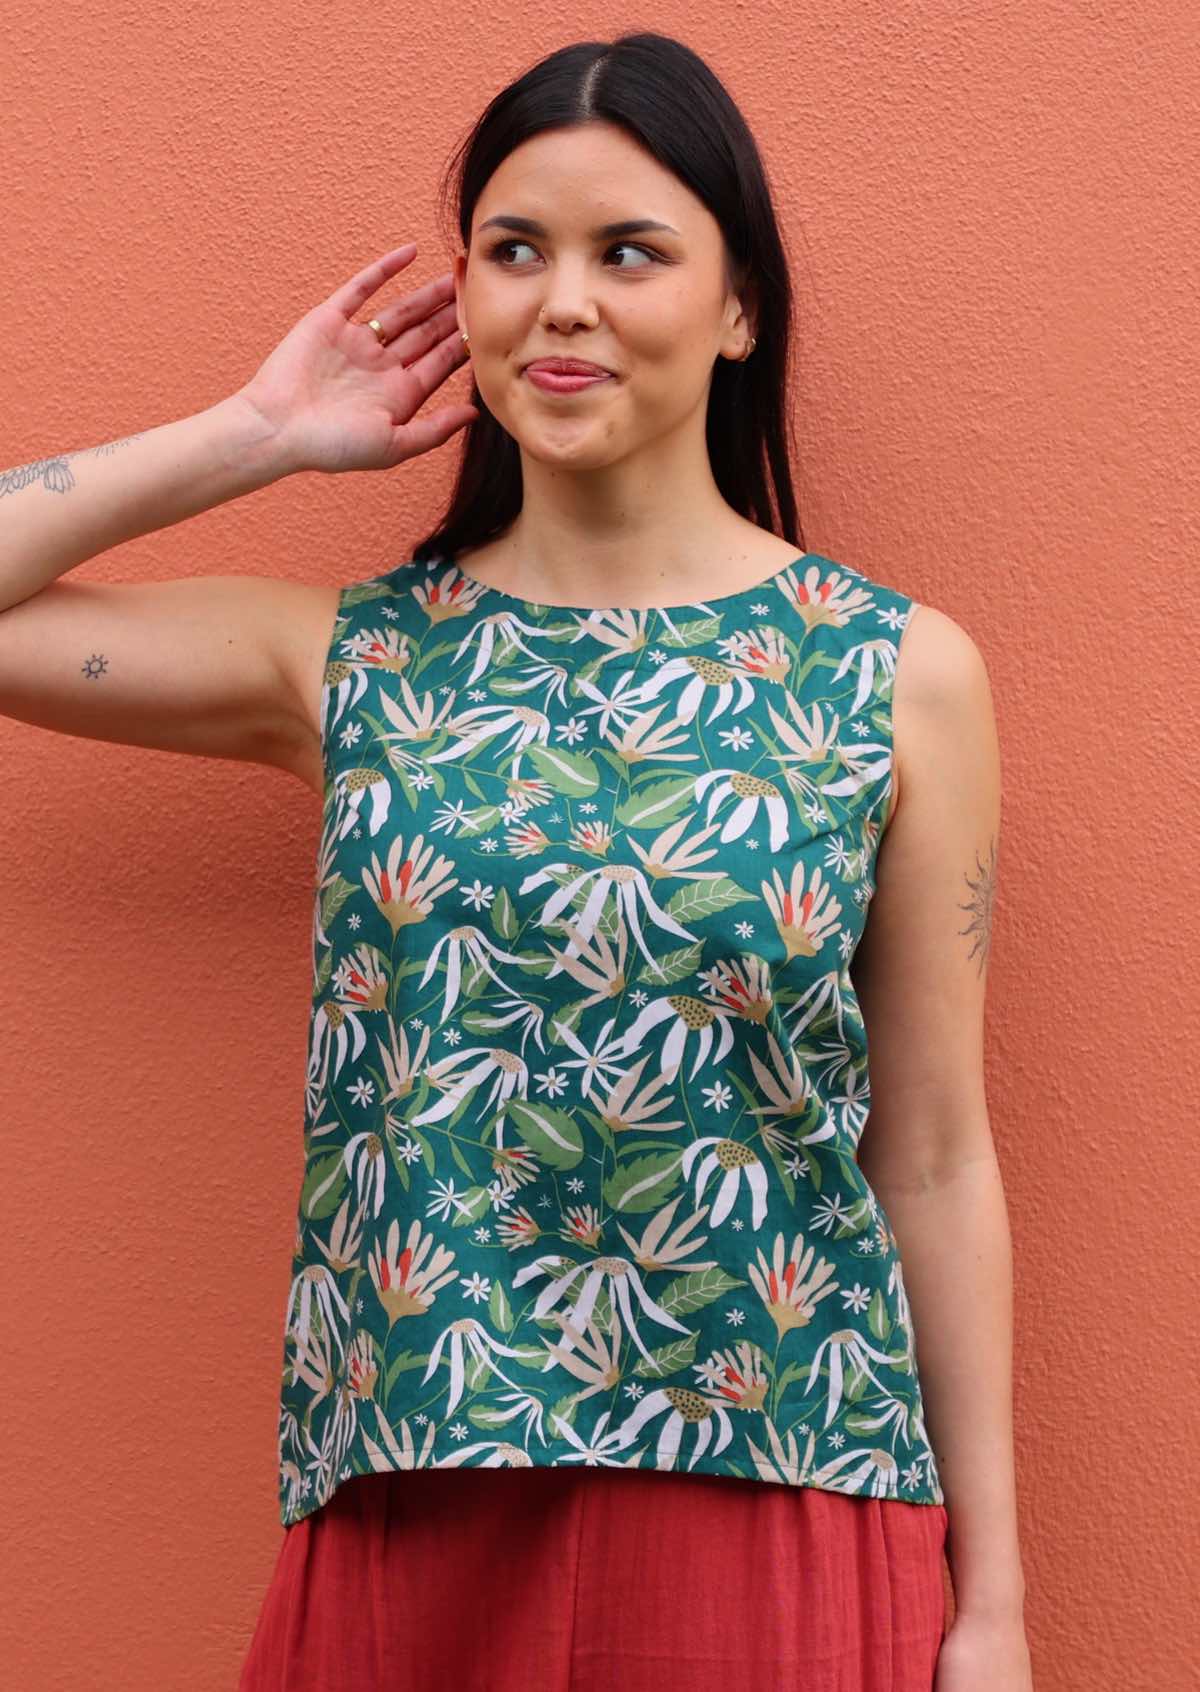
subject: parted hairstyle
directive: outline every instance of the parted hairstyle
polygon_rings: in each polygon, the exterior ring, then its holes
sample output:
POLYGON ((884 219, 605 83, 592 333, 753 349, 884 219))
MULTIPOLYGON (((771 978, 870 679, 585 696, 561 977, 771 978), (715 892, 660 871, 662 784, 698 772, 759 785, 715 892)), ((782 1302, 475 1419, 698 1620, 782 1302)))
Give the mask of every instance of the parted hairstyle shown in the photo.
MULTIPOLYGON (((708 397, 705 434, 713 476, 723 498, 736 512, 805 551, 791 479, 792 432, 787 400, 792 323, 792 297, 788 266, 764 168, 752 134, 728 91, 700 57, 674 37, 636 32, 610 42, 587 41, 570 44, 540 60, 493 98, 451 156, 442 184, 440 207, 456 198, 458 230, 465 250, 478 197, 502 161, 523 142, 547 130, 601 121, 620 126, 702 200, 722 230, 729 282, 749 289, 757 314, 755 351, 745 362, 716 358, 708 397)), ((521 454, 514 438, 489 411, 474 381, 469 399, 481 416, 466 426, 455 485, 438 526, 411 550, 411 558, 426 562, 481 545, 507 529, 522 508, 521 454)))

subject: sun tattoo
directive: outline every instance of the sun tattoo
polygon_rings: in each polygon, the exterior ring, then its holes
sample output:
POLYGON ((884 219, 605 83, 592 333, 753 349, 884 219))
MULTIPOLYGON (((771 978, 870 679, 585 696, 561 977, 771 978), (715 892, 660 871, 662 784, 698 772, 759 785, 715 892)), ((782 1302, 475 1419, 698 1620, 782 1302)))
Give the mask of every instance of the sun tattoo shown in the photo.
POLYGON ((979 972, 981 976, 987 965, 990 947, 997 858, 996 842, 994 836, 990 844, 988 865, 982 865, 976 852, 976 867, 979 872, 978 879, 973 881, 968 873, 964 875, 973 895, 966 903, 960 904, 959 908, 971 912, 972 920, 959 933, 976 936, 969 957, 979 954, 979 972))
POLYGON ((89 679, 96 679, 107 670, 107 661, 102 655, 92 655, 82 667, 82 673, 89 679))

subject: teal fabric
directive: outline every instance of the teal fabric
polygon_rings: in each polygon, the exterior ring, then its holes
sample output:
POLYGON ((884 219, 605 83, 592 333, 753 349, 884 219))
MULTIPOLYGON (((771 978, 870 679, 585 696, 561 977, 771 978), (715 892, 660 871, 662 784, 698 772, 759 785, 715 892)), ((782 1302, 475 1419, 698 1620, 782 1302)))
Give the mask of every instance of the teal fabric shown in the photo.
POLYGON ((281 1519, 286 1527, 318 1509, 345 1478, 374 1471, 445 1466, 616 1465, 726 1475, 934 1505, 944 1500, 925 1425, 909 1310, 895 1234, 855 1158, 870 1101, 866 1032, 848 969, 867 917, 892 780, 891 690, 900 640, 915 601, 851 568, 807 552, 757 587, 685 607, 600 611, 539 605, 477 582, 448 559, 412 562, 341 590, 322 698, 326 779, 313 917, 313 996, 296 1250, 285 1321, 279 1456, 281 1519))

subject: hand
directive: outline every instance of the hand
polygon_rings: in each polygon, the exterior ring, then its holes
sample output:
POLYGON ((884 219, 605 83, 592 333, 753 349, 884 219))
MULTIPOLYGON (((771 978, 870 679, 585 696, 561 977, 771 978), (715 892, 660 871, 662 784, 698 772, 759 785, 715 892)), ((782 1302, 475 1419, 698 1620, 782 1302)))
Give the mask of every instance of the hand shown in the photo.
POLYGON ((376 260, 302 317, 238 394, 277 432, 279 448, 291 470, 345 471, 389 468, 438 446, 481 414, 470 404, 449 405, 424 418, 413 417, 422 403, 468 356, 457 325, 452 275, 448 272, 395 303, 373 309, 389 344, 384 346, 366 321, 353 321, 353 314, 392 276, 411 263, 417 248, 413 242, 376 260))
POLYGON ((942 1640, 935 1671, 934 1692, 1032 1692, 1033 1685, 1030 1655, 1021 1616, 992 1617, 970 1612, 959 1612, 942 1640))

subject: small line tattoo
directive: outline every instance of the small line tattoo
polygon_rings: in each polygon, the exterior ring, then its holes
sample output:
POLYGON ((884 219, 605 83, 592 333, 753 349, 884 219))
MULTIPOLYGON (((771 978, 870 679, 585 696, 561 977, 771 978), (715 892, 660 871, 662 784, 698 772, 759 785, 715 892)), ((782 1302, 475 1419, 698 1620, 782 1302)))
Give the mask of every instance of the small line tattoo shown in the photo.
POLYGON ((128 444, 141 438, 145 431, 140 431, 129 436, 99 445, 91 450, 97 455, 106 455, 120 447, 128 444))
POLYGON ((82 673, 89 679, 96 679, 107 670, 107 660, 102 656, 93 654, 82 667, 82 673))
POLYGON ((958 908, 971 912, 972 919, 959 933, 976 937, 968 957, 979 955, 979 975, 986 968, 990 951, 997 858, 996 840, 993 836, 989 849, 989 860, 986 866, 981 863, 976 852, 976 867, 979 872, 978 879, 973 881, 969 873, 964 872, 966 881, 972 892, 972 897, 958 908))

